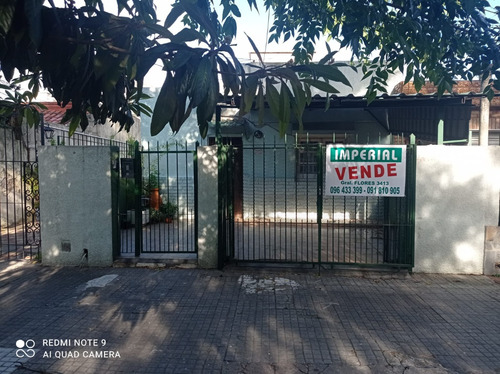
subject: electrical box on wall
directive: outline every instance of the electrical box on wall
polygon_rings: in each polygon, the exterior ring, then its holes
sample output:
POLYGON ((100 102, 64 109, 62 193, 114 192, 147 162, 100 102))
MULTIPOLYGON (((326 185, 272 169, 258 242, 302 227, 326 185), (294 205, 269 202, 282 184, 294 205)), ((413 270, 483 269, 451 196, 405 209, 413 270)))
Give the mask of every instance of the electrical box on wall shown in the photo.
POLYGON ((121 158, 121 177, 124 178, 134 178, 134 159, 130 158, 121 158))
POLYGON ((71 252, 71 245, 70 241, 64 240, 62 241, 61 242, 61 248, 62 252, 71 252))

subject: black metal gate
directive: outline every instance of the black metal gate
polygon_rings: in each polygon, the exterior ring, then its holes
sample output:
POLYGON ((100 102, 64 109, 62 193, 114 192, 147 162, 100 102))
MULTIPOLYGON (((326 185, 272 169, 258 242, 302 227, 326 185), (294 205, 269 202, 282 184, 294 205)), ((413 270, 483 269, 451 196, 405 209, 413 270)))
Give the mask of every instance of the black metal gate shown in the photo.
POLYGON ((226 261, 306 264, 324 266, 353 265, 358 266, 412 268, 414 261, 414 230, 416 147, 412 145, 407 146, 406 197, 375 197, 327 196, 323 194, 325 144, 305 142, 267 144, 263 141, 241 146, 220 146, 219 195, 221 196, 219 230, 223 235, 219 245, 219 265, 226 261), (240 177, 234 172, 239 154, 243 160, 242 175, 243 180, 242 203, 234 200, 239 194, 233 183, 240 177), (242 212, 235 214, 234 206, 242 205, 242 212))
POLYGON ((37 143, 40 141, 37 129, 24 125, 19 128, 13 128, 9 126, 0 127, 0 238, 0 259, 4 260, 23 259, 36 259, 39 255, 40 243, 39 199, 37 143))
POLYGON ((122 158, 121 163, 122 174, 120 180, 119 190, 120 250, 118 254, 123 257, 138 257, 142 255, 181 254, 197 254, 196 226, 197 194, 197 167, 196 154, 197 144, 193 145, 183 144, 177 142, 163 145, 158 144, 154 145, 149 144, 144 149, 140 149, 138 143, 135 150, 129 158, 122 158))

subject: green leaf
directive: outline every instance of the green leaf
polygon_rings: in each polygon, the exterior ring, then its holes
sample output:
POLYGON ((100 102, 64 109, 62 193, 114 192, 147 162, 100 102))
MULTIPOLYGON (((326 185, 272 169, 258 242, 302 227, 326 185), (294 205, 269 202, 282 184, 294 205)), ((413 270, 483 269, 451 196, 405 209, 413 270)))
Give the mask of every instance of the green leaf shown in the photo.
POLYGON ((297 75, 292 69, 288 68, 277 68, 279 69, 272 70, 273 75, 275 75, 286 79, 297 84, 301 84, 297 75))
POLYGON ((4 75, 6 81, 7 80, 9 82, 11 81, 14 75, 15 71, 15 67, 4 60, 1 65, 1 69, 4 75))
POLYGON ((25 117, 28 124, 32 128, 35 123, 35 119, 33 111, 29 106, 25 106, 23 111, 24 113, 24 117, 25 117))
POLYGON ((42 24, 41 15, 43 0, 24 0, 24 4, 25 14, 28 20, 29 36, 34 45, 39 46, 41 41, 42 35, 42 24))
POLYGON ((177 133, 182 125, 190 115, 192 109, 192 105, 190 104, 186 107, 187 98, 187 94, 183 93, 177 93, 177 100, 176 109, 173 117, 170 123, 171 130, 175 133, 177 133))
POLYGON ((185 10, 182 6, 178 4, 174 4, 171 10, 167 16, 164 25, 165 28, 170 28, 175 22, 185 11, 185 10))
POLYGON ((163 129, 167 123, 171 121, 177 107, 176 90, 174 79, 171 73, 168 72, 157 99, 153 112, 150 131, 152 136, 159 134, 163 129))
POLYGON ((226 96, 230 89, 235 97, 239 92, 239 88, 238 77, 235 69, 230 61, 225 60, 222 56, 218 55, 217 57, 217 61, 219 65, 220 72, 224 87, 226 96))
POLYGON ((255 75, 250 75, 245 81, 245 83, 243 89, 243 98, 244 102, 243 111, 244 113, 248 113, 250 110, 252 106, 256 93, 258 82, 259 81, 257 76, 255 75))
POLYGON ((33 105, 39 108, 39 109, 46 110, 47 110, 47 108, 44 104, 36 102, 33 102, 32 105, 33 105))
POLYGON ((322 81, 313 79, 305 78, 300 81, 315 87, 320 90, 324 92, 331 93, 339 93, 339 91, 331 85, 329 83, 322 81))
POLYGON ((368 70, 364 75, 361 80, 364 80, 371 76, 373 74, 373 70, 368 70))
POLYGON ((202 138, 206 137, 208 129, 208 123, 212 118, 214 114, 217 103, 218 91, 218 84, 215 76, 213 74, 210 85, 208 93, 205 99, 197 108, 197 117, 200 134, 202 138))
POLYGON ((230 9, 233 14, 237 17, 241 17, 241 13, 240 13, 239 9, 236 4, 232 3, 234 4, 231 4, 230 9))
POLYGON ((328 49, 329 53, 328 53, 317 63, 322 64, 327 64, 333 57, 337 52, 338 51, 330 51, 330 48, 327 43, 326 45, 328 49))
POLYGON ((161 25, 148 23, 143 25, 145 26, 144 27, 157 34, 161 36, 172 40, 174 36, 172 32, 170 32, 166 26, 162 27, 161 25))
POLYGON ((84 113, 79 117, 80 121, 79 125, 82 131, 84 132, 88 126, 89 122, 86 113, 84 113))
POLYGON ((256 106, 258 109, 258 124, 262 126, 263 122, 265 111, 265 101, 263 84, 261 83, 260 82, 257 95, 256 106))
POLYGON ((213 67, 211 58, 208 55, 201 58, 199 65, 194 75, 193 80, 192 86, 190 91, 191 101, 193 107, 197 107, 206 97, 210 86, 211 77, 213 73, 212 70, 213 67))
POLYGON ((208 45, 209 44, 203 35, 199 32, 193 29, 187 28, 183 28, 180 32, 176 34, 171 37, 172 42, 182 44, 180 43, 184 43, 192 41, 197 40, 204 43, 208 45))
POLYGON ((410 63, 407 67, 406 75, 405 77, 404 84, 406 84, 411 81, 414 71, 414 67, 413 63, 410 63))
POLYGON ((264 62, 260 53, 252 39, 245 33, 254 51, 258 57, 258 58, 260 62, 263 67, 265 66, 264 62))
POLYGON ((172 43, 165 44, 153 47, 145 51, 143 55, 138 58, 137 78, 142 79, 152 67, 158 59, 162 59, 166 53, 171 52, 178 51, 183 48, 181 45, 172 43))
POLYGON ((73 114, 71 120, 69 127, 69 137, 70 137, 75 133, 78 128, 78 127, 80 124, 81 118, 79 115, 73 114))
POLYGON ((228 17, 224 22, 223 28, 222 29, 222 33, 226 36, 233 38, 232 37, 236 36, 237 32, 237 25, 235 19, 232 17, 228 17))
POLYGON ((303 127, 303 119, 302 119, 306 104, 306 94, 302 88, 302 84, 291 81, 292 88, 294 95, 294 100, 291 101, 293 111, 299 123, 300 129, 304 128, 303 127))
POLYGON ((367 98, 367 103, 368 105, 376 99, 377 95, 376 91, 369 91, 366 96, 367 98))
POLYGON ((237 57, 236 57, 234 52, 230 46, 226 44, 223 44, 219 49, 218 51, 223 52, 227 52, 231 57, 234 63, 234 66, 238 75, 240 75, 243 79, 245 72, 245 70, 237 57))
POLYGON ((347 86, 352 87, 350 83, 344 74, 340 71, 338 67, 334 65, 326 65, 310 64, 308 65, 300 65, 289 67, 294 71, 302 73, 307 73, 311 75, 315 78, 323 78, 328 80, 332 80, 336 82, 339 82, 347 86))
POLYGON ((252 8, 253 6, 258 12, 258 8, 257 5, 256 0, 248 0, 248 3, 250 7, 251 10, 252 8))
POLYGON ((280 96, 278 91, 273 85, 270 79, 266 77, 266 99, 268 103, 271 110, 271 113, 277 118, 279 118, 280 110, 279 112, 280 105, 279 96, 280 96))
POLYGON ((413 81, 414 79, 414 85, 417 92, 420 92, 421 89, 425 83, 425 79, 420 76, 419 71, 415 71, 413 81))
POLYGON ((9 1, 5 1, 0 3, 0 30, 3 34, 7 34, 12 24, 13 18, 14 18, 15 8, 15 2, 9 1))
POLYGON ((310 105, 312 101, 312 95, 311 91, 310 86, 306 84, 304 87, 304 89, 306 97, 306 105, 310 105))
POLYGON ((289 125, 290 119, 290 93, 288 87, 283 82, 281 85, 281 91, 279 97, 279 128, 280 136, 283 138, 286 133, 289 125))
MULTIPOLYGON (((228 6, 223 6, 222 20, 225 20, 228 15, 229 15, 230 11, 230 7, 228 6)), ((222 5, 222 2, 221 3, 222 5)))
POLYGON ((487 85, 484 90, 483 92, 486 96, 489 101, 493 100, 494 96, 495 98, 495 93, 491 85, 487 85))
POLYGON ((381 70, 380 66, 376 71, 376 75, 384 81, 388 79, 388 72, 385 70, 381 70))
POLYGON ((203 11, 203 9, 198 6, 199 5, 188 0, 179 0, 179 3, 184 9, 190 18, 196 22, 207 31, 210 36, 212 41, 218 40, 218 34, 216 29, 213 24, 209 14, 203 11))

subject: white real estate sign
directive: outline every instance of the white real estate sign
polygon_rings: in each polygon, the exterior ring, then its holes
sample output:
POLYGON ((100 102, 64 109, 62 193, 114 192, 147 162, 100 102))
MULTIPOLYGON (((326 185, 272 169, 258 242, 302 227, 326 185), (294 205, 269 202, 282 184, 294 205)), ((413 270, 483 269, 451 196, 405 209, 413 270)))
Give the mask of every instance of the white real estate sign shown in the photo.
POLYGON ((405 197, 406 165, 406 145, 400 145, 328 145, 326 151, 326 162, 325 195, 342 196, 372 196, 405 197))

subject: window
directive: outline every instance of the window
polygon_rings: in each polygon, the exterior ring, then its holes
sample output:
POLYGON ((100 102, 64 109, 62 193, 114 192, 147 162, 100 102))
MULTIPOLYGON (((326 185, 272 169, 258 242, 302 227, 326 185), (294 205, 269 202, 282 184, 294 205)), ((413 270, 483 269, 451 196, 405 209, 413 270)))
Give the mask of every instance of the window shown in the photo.
POLYGON ((297 150, 298 154, 297 161, 298 175, 312 174, 317 174, 317 147, 319 143, 310 143, 299 143, 297 150))
POLYGON ((314 175, 318 172, 317 158, 318 146, 321 145, 325 145, 335 143, 345 143, 348 135, 346 134, 342 134, 340 135, 325 135, 309 136, 307 139, 306 136, 298 137, 297 142, 297 175, 299 178, 314 175))

